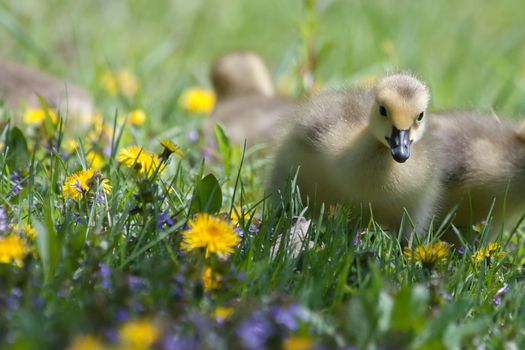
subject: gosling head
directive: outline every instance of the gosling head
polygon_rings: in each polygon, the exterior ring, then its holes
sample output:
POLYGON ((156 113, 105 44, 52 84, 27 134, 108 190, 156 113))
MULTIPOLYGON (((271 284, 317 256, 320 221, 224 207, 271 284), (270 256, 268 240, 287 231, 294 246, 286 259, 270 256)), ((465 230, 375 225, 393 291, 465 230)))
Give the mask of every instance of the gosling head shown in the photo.
POLYGON ((391 154, 395 161, 402 163, 406 161, 410 156, 410 150, 413 144, 422 138, 425 128, 426 119, 425 117, 426 109, 430 99, 430 93, 426 85, 408 73, 399 73, 382 77, 374 87, 374 100, 372 107, 369 124, 372 134, 383 144, 390 149, 391 154))
POLYGON ((232 52, 221 57, 211 66, 210 77, 216 93, 219 98, 251 94, 255 93, 270 96, 274 96, 274 89, 270 73, 260 56, 252 52, 232 52))

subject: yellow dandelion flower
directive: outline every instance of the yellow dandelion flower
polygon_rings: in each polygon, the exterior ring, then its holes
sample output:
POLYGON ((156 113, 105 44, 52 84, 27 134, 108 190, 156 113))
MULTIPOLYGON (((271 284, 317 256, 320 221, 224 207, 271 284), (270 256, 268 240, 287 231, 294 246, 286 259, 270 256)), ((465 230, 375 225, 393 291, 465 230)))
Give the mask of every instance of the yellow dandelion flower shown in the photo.
POLYGON ((71 154, 75 152, 77 148, 81 147, 80 146, 79 142, 77 140, 73 139, 68 139, 64 144, 64 148, 67 153, 71 154))
POLYGON ((189 221, 189 229, 182 232, 183 237, 182 248, 187 251, 203 248, 205 249, 205 256, 208 257, 210 253, 214 253, 221 257, 225 257, 229 255, 234 251, 234 247, 239 243, 239 236, 234 232, 235 228, 232 223, 204 213, 198 215, 196 218, 189 221))
POLYGON ((168 139, 164 139, 160 141, 161 146, 164 148, 164 152, 166 157, 172 154, 174 152, 177 156, 182 157, 184 156, 184 153, 181 148, 170 140, 168 139))
MULTIPOLYGON (((46 117, 46 111, 41 108, 27 108, 24 113, 23 118, 23 122, 27 125, 39 125, 43 123, 46 117)), ((55 110, 49 109, 47 111, 51 120, 56 125, 58 121, 58 116, 55 110)))
POLYGON ((86 156, 87 165, 92 168, 96 170, 100 170, 104 165, 105 160, 104 159, 104 158, 99 152, 91 151, 86 156))
POLYGON ((150 152, 140 147, 136 146, 132 146, 121 150, 117 156, 117 160, 121 163, 125 165, 129 168, 135 168, 141 174, 145 174, 149 176, 154 172, 159 165, 160 161, 157 155, 150 152))
POLYGON ((32 240, 36 238, 36 230, 30 225, 26 223, 20 226, 17 224, 13 225, 13 226, 12 230, 19 235, 25 236, 30 239, 32 240))
POLYGON ((472 257, 475 262, 479 263, 483 261, 484 259, 492 257, 499 258, 503 257, 507 254, 504 252, 500 252, 500 244, 496 242, 491 242, 485 247, 480 248, 479 250, 474 253, 472 257))
POLYGON ((126 348, 139 349, 148 349, 158 340, 161 334, 158 328, 150 320, 142 319, 140 320, 132 320, 125 323, 119 328, 119 335, 120 341, 126 348))
POLYGON ((21 267, 23 266, 23 260, 26 255, 29 251, 29 249, 24 242, 17 234, 11 234, 7 236, 0 238, 0 263, 9 264, 13 262, 18 266, 21 267))
POLYGON ((88 133, 87 137, 90 142, 96 143, 100 145, 101 141, 109 142, 112 138, 114 133, 112 128, 106 125, 102 117, 96 120, 93 124, 93 129, 88 133))
POLYGON ((182 108, 192 113, 207 114, 211 112, 214 106, 215 102, 215 96, 213 92, 209 90, 204 89, 197 87, 193 87, 183 92, 180 98, 179 103, 182 108))
POLYGON ((285 350, 308 350, 313 349, 314 345, 314 344, 313 340, 309 337, 305 336, 291 336, 283 341, 283 346, 281 347, 285 350))
POLYGON ((404 248, 404 253, 407 258, 413 261, 422 263, 425 266, 432 266, 439 262, 444 261, 448 257, 450 244, 442 241, 439 241, 433 244, 429 243, 430 244, 419 245, 414 249, 407 247, 404 248))
POLYGON ((118 83, 116 75, 111 70, 107 69, 102 74, 100 79, 100 83, 103 89, 111 96, 115 96, 118 92, 118 83))
POLYGON ((212 268, 208 266, 206 266, 201 277, 201 280, 205 289, 209 291, 214 289, 218 289, 219 287, 219 283, 222 279, 222 275, 213 272, 212 268))
POLYGON ((146 114, 144 110, 140 109, 135 109, 129 113, 129 117, 128 120, 131 125, 140 126, 143 124, 146 118, 146 114))
POLYGON ((233 315, 234 311, 234 308, 230 307, 217 307, 214 311, 214 316, 216 320, 221 321, 225 320, 229 318, 233 315))
POLYGON ((77 172, 67 177, 63 185, 63 190, 64 196, 72 198, 77 199, 81 198, 83 194, 87 193, 90 189, 94 189, 96 185, 96 179, 100 177, 103 192, 107 194, 111 192, 111 186, 108 179, 103 179, 97 174, 93 168, 89 168, 91 169, 77 171, 77 172))
POLYGON ((122 94, 128 97, 132 97, 136 95, 139 89, 139 85, 136 78, 129 70, 125 69, 121 69, 118 73, 117 78, 119 87, 122 94))
POLYGON ((106 349, 103 343, 97 338, 93 336, 89 335, 76 335, 71 344, 67 349, 70 350, 102 350, 106 349))
POLYGON ((244 215, 240 215, 237 213, 241 213, 241 210, 239 209, 232 211, 230 217, 231 221, 237 226, 242 224, 244 220, 244 224, 245 223, 249 220, 249 213, 244 213, 244 215))

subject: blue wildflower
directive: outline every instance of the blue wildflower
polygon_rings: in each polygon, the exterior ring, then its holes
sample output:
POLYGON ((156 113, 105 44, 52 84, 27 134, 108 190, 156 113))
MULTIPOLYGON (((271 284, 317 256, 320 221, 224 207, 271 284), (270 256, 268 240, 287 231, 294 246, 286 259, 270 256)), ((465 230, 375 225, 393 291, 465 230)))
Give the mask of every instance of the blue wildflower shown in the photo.
POLYGON ((99 273, 102 280, 101 286, 103 289, 107 289, 111 288, 112 284, 111 279, 111 271, 110 267, 103 263, 99 263, 99 267, 100 271, 99 273))
POLYGON ((129 319, 129 312, 128 310, 123 308, 119 308, 116 313, 116 317, 115 317, 118 322, 123 322, 129 319))
POLYGON ((82 218, 78 215, 74 214, 74 219, 75 223, 78 223, 76 224, 80 223, 81 219, 82 218))
POLYGON ((165 230, 166 227, 169 227, 174 225, 174 220, 170 217, 169 212, 169 210, 166 210, 161 213, 160 212, 159 218, 157 222, 157 229, 158 231, 162 231, 165 230))
POLYGON ((16 195, 20 193, 22 188, 21 185, 21 179, 19 174, 15 171, 13 171, 10 176, 11 184, 11 191, 16 195))
POLYGON ((132 292, 136 292, 143 288, 145 284, 145 280, 143 278, 136 276, 130 275, 128 278, 128 285, 130 289, 132 292))
POLYGON ((97 193, 96 198, 99 203, 103 204, 104 202, 104 196, 102 192, 98 192, 100 193, 97 193))
POLYGON ((0 231, 6 231, 7 229, 7 216, 6 212, 4 208, 0 206, 0 231))
POLYGON ((276 322, 277 323, 285 327, 289 330, 294 331, 298 329, 298 324, 295 315, 292 310, 280 306, 272 307, 272 314, 276 322))
POLYGON ((81 184, 79 180, 77 178, 74 185, 73 185, 78 192, 83 192, 83 189, 81 184))
POLYGON ((194 143, 198 142, 199 138, 199 134, 198 131, 194 130, 192 130, 187 133, 187 138, 190 143, 194 143))
POLYGON ((267 340, 269 338, 273 335, 274 329, 272 325, 266 318, 262 311, 256 311, 252 316, 247 319, 243 321, 237 330, 237 333, 246 349, 258 349, 263 347, 267 340))
POLYGON ((502 297, 505 295, 508 290, 508 285, 507 283, 503 283, 505 284, 499 289, 497 291, 494 296, 493 301, 494 304, 496 305, 500 305, 502 297))
POLYGON ((258 233, 260 230, 259 226, 258 226, 254 224, 250 224, 249 228, 248 229, 249 232, 252 233, 258 233))

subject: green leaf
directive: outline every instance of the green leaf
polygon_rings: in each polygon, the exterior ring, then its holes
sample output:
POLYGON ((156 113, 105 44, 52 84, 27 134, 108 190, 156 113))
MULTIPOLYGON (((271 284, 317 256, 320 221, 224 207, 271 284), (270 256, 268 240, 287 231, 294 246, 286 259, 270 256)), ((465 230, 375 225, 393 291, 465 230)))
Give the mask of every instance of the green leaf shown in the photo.
POLYGON ((8 148, 7 159, 7 163, 10 169, 14 170, 18 170, 25 166, 27 166, 29 161, 29 153, 26 139, 22 132, 19 128, 15 127, 10 130, 8 135, 6 145, 8 148))
POLYGON ((43 223, 35 219, 33 221, 35 229, 37 233, 36 239, 37 241, 37 247, 43 267, 44 279, 47 284, 51 280, 55 273, 59 258, 60 253, 58 236, 52 219, 52 212, 49 205, 44 208, 44 216, 45 222, 43 223))
POLYGON ((232 156, 232 149, 230 141, 224 130, 220 124, 216 124, 214 128, 214 133, 217 143, 218 147, 223 159, 224 171, 225 176, 228 178, 231 170, 232 156))
POLYGON ((44 125, 47 135, 54 135, 55 132, 57 127, 53 121, 51 117, 49 105, 47 101, 41 96, 37 94, 38 99, 42 109, 43 109, 45 114, 44 125))
POLYGON ((221 208, 222 204, 222 194, 220 186, 216 177, 212 174, 208 174, 197 184, 194 197, 192 203, 191 212, 193 213, 206 212, 212 214, 219 212, 221 208))
POLYGON ((400 331, 418 331, 424 324, 424 320, 428 309, 429 293, 427 289, 420 285, 413 286, 404 286, 395 297, 395 302, 392 314, 392 321, 393 329, 400 331), (407 310, 411 310, 408 313, 407 310))
POLYGON ((481 317, 478 319, 472 320, 462 324, 458 324, 454 323, 448 325, 443 337, 443 343, 447 349, 461 349, 468 345, 468 342, 464 342, 465 338, 473 337, 473 336, 481 334, 485 334, 491 323, 490 317, 481 317))

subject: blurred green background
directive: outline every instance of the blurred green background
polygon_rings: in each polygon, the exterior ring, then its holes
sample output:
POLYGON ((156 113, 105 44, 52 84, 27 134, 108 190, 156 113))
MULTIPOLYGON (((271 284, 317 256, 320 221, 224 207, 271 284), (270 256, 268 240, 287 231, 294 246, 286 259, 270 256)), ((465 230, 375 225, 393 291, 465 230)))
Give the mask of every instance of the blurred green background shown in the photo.
POLYGON ((126 67, 138 76, 141 86, 141 104, 154 118, 180 118, 169 114, 182 88, 195 84, 209 86, 207 72, 210 62, 220 54, 237 49, 251 49, 260 53, 268 63, 277 82, 284 75, 294 76, 304 43, 305 31, 309 31, 319 52, 325 52, 319 58, 317 76, 323 87, 339 86, 345 82, 359 81, 392 69, 410 69, 429 83, 433 92, 432 110, 453 108, 460 109, 494 110, 503 115, 518 117, 525 112, 525 6, 518 0, 483 1, 477 0, 454 1, 368 0, 341 1, 333 0, 316 0, 314 13, 306 11, 307 4, 315 1, 285 0, 250 1, 246 0, 179 0, 131 1, 103 0, 81 1, 47 0, 4 0, 0 6, 0 56, 21 62, 31 64, 58 75, 66 76, 86 87, 100 100, 104 100, 99 84, 100 70, 109 67, 126 67))

